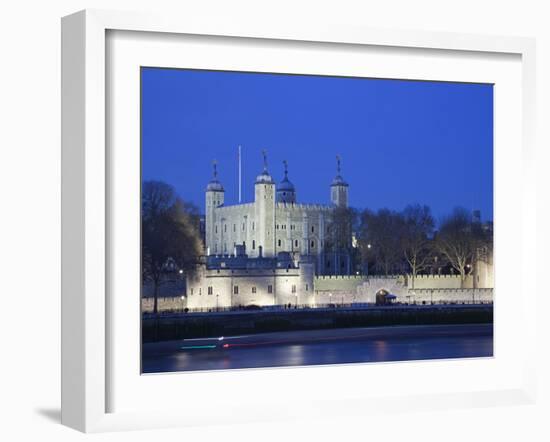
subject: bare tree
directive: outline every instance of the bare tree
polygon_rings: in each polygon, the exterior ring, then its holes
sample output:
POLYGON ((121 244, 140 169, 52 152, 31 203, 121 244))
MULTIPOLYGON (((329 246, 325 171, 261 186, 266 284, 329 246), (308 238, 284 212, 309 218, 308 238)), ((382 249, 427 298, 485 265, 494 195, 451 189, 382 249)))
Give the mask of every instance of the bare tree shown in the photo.
POLYGON ((348 251, 351 247, 353 228, 356 221, 357 213, 355 209, 343 207, 336 207, 333 212, 330 221, 327 226, 327 250, 335 252, 348 251))
POLYGON ((154 314, 158 314, 158 295, 160 286, 168 281, 167 275, 180 270, 185 274, 194 271, 197 262, 202 250, 202 246, 200 238, 198 209, 194 206, 179 199, 173 187, 165 183, 157 181, 145 181, 142 188, 142 278, 144 282, 150 281, 153 285, 154 306, 153 310, 154 314))
POLYGON ((426 205, 422 206, 418 205, 410 205, 405 208, 403 212, 404 224, 401 239, 401 247, 407 262, 410 268, 412 277, 412 288, 414 289, 415 280, 418 273, 426 268, 430 263, 431 236, 433 235, 434 225, 434 220, 431 214, 430 208, 426 205))
POLYGON ((402 214, 388 209, 381 209, 376 213, 367 209, 361 213, 361 224, 359 238, 359 244, 364 261, 374 260, 375 269, 387 275, 400 270, 403 259, 401 244, 401 240, 404 226, 404 219, 402 214))
MULTIPOLYGON (((329 222, 326 225, 325 247, 326 252, 334 254, 334 262, 335 266, 339 259, 346 255, 350 261, 349 263, 352 268, 353 264, 352 236, 357 223, 358 214, 356 209, 345 207, 336 207, 333 212, 329 222)), ((340 261, 342 268, 344 268, 345 260, 340 261)))
POLYGON ((472 221, 470 213, 464 208, 457 207, 453 210, 452 214, 442 220, 440 224, 440 229, 436 237, 435 245, 438 251, 445 256, 452 267, 459 273, 461 282, 461 288, 464 288, 464 284, 466 276, 474 263, 477 252, 480 245, 480 240, 479 231, 472 221))

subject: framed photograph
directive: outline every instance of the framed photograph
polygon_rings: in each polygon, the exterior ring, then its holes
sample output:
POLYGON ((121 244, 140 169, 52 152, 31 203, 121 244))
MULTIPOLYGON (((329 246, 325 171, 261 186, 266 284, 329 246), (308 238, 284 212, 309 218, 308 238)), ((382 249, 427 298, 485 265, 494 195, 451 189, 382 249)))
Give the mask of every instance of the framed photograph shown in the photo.
POLYGON ((534 42, 530 39, 322 26, 291 27, 239 22, 223 23, 102 11, 85 11, 63 18, 63 131, 62 422, 83 432, 350 415, 419 407, 435 409, 532 401, 535 384, 533 354, 535 282, 525 274, 526 262, 534 250, 534 180, 527 172, 534 153, 534 42))

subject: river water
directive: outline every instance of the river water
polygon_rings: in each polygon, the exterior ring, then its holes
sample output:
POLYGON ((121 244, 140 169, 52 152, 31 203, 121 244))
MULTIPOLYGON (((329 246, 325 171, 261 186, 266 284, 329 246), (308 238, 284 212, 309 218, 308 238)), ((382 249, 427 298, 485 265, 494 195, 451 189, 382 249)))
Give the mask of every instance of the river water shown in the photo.
POLYGON ((144 344, 142 350, 142 372, 149 373, 246 368, 297 366, 367 362, 380 362, 456 358, 489 357, 493 355, 493 324, 406 326, 269 333, 255 335, 172 341, 144 344))

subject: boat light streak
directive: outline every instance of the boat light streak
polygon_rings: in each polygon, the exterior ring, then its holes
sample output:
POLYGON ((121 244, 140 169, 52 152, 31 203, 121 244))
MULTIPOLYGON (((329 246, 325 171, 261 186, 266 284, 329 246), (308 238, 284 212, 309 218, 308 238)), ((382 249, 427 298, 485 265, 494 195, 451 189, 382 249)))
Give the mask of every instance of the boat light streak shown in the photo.
POLYGON ((183 350, 196 349, 212 349, 216 348, 216 345, 195 345, 193 346, 183 346, 179 348, 183 350))

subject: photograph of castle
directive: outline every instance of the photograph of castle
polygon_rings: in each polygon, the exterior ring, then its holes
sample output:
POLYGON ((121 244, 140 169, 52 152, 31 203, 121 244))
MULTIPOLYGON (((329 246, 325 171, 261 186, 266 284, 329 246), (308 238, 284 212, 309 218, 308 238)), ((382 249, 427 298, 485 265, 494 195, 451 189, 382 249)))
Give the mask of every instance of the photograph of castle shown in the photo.
POLYGON ((493 350, 494 271, 493 266, 493 85, 176 69, 142 68, 142 373, 474 357, 491 357, 493 350))

